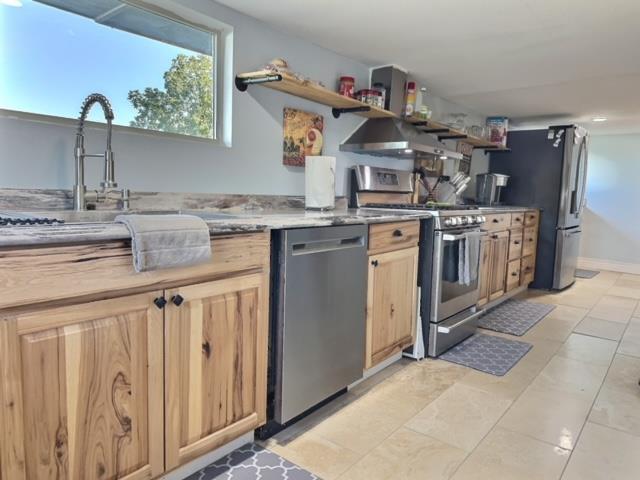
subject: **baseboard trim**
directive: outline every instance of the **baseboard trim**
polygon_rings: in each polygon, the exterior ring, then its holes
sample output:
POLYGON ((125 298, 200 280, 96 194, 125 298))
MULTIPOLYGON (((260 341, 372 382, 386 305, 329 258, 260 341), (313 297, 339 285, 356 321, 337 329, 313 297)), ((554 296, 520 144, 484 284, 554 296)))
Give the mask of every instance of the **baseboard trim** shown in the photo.
POLYGON ((601 270, 619 272, 640 275, 640 264, 629 263, 603 259, 580 257, 578 259, 578 268, 592 270, 601 270))

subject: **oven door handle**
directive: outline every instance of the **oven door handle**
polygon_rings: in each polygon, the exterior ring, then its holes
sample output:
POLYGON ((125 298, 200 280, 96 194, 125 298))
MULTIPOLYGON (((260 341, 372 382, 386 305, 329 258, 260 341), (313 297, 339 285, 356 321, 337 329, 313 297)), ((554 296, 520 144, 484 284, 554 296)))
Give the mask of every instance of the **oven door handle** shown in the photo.
MULTIPOLYGON (((454 235, 448 234, 444 234, 442 238, 443 238, 444 241, 454 241, 461 240, 465 238, 466 238, 466 234, 454 235)), ((481 238, 483 236, 487 236, 487 232, 481 232, 480 234, 481 238)))
POLYGON ((464 324, 484 314, 485 310, 484 309, 477 312, 472 315, 461 320, 452 325, 446 326, 437 326, 437 332, 446 334, 451 333, 451 331, 464 324))

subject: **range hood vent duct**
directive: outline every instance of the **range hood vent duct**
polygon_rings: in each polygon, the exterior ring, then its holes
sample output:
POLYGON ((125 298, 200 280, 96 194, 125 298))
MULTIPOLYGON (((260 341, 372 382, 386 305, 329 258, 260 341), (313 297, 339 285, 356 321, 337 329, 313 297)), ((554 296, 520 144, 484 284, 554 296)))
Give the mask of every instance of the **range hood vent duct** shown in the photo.
POLYGON ((433 158, 448 159, 463 159, 462 154, 451 150, 444 144, 431 135, 419 130, 414 126, 399 119, 387 118, 368 119, 344 142, 339 147, 340 151, 407 159, 433 158))

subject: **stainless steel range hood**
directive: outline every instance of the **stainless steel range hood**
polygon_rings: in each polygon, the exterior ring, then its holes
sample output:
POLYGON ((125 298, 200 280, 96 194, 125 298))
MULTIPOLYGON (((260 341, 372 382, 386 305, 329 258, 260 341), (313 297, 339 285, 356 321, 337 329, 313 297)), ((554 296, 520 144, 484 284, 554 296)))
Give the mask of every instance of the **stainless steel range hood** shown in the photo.
POLYGON ((408 159, 421 158, 462 159, 462 154, 451 150, 432 135, 422 132, 412 125, 397 119, 385 118, 367 120, 344 142, 338 147, 341 151, 380 156, 384 156, 408 159))

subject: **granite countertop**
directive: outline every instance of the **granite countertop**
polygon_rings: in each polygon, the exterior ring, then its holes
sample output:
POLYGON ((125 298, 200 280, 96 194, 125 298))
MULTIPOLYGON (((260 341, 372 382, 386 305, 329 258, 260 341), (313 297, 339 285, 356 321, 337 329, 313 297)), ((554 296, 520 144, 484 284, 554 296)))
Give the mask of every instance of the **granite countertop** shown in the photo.
MULTIPOLYGON (((405 212, 377 210, 345 209, 330 211, 307 211, 303 209, 274 209, 257 212, 226 212, 206 210, 186 213, 200 213, 207 223, 212 235, 254 232, 277 229, 330 226, 335 225, 381 223, 426 218, 431 216, 425 212, 405 212)), ((126 227, 122 224, 109 220, 91 221, 91 213, 85 215, 81 222, 74 223, 72 212, 49 211, 32 213, 51 217, 60 217, 63 212, 72 218, 62 225, 0 227, 0 247, 96 242, 129 239, 130 235, 126 227)), ((106 214, 95 211, 95 218, 109 218, 106 214)), ((157 213, 172 213, 170 212, 153 212, 157 213)))
POLYGON ((521 212, 531 210, 536 210, 536 208, 532 207, 513 206, 507 205, 500 205, 496 206, 480 206, 479 209, 484 213, 492 214, 495 213, 510 213, 521 212))

